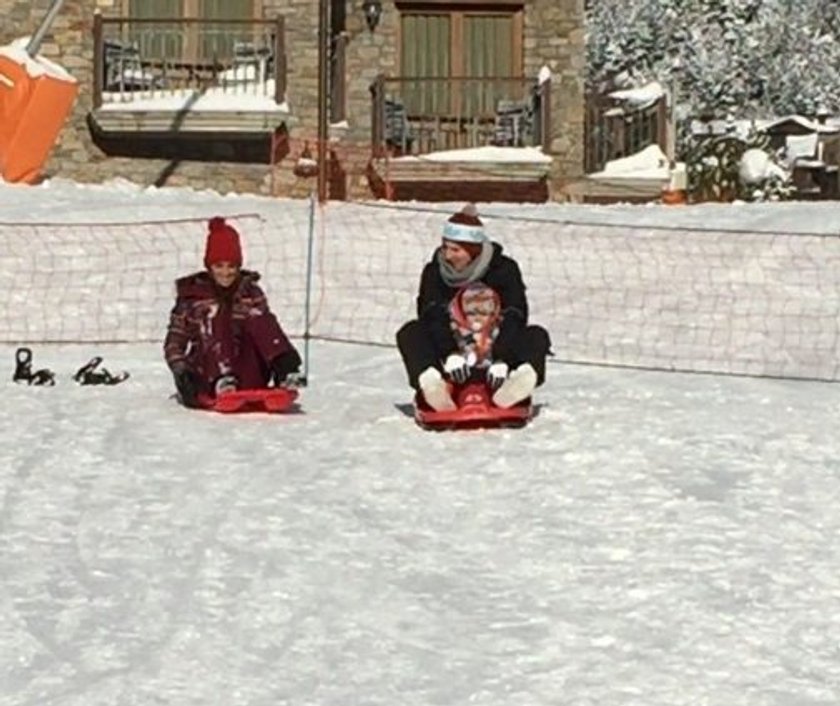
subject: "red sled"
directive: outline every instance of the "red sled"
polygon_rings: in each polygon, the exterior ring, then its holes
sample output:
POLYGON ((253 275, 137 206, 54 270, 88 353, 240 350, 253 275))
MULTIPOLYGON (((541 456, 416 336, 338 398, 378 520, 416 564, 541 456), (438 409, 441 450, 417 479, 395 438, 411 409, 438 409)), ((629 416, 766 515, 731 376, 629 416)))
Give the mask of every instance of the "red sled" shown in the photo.
POLYGON ((485 383, 469 383, 454 391, 453 395, 457 406, 455 410, 447 411, 437 411, 428 406, 420 393, 415 396, 415 420, 421 427, 432 430, 440 430, 471 429, 501 427, 523 427, 532 418, 533 410, 530 398, 508 408, 499 407, 493 404, 490 391, 485 383))
POLYGON ((209 396, 199 395, 199 402, 203 409, 223 413, 263 412, 270 413, 278 413, 288 411, 297 399, 298 393, 297 389, 282 387, 274 388, 252 389, 237 390, 223 393, 214 398, 209 396))

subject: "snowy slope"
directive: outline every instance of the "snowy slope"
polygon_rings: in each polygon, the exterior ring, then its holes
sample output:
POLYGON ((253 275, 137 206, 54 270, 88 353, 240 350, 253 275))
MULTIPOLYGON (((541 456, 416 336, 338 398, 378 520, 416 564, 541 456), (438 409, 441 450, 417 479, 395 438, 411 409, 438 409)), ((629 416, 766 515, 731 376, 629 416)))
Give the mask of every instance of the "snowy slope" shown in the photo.
MULTIPOLYGON (((0 424, 0 706, 294 705, 365 706, 832 706, 840 701, 840 586, 838 537, 840 387, 828 384, 551 365, 535 422, 525 429, 442 435, 422 432, 404 412, 410 396, 394 349, 314 342, 310 386, 303 393, 301 415, 229 417, 182 410, 169 397, 173 388, 158 345, 34 347, 36 365, 58 372, 56 388, 21 388, 10 381, 14 348, 0 345, 7 372, 0 424), (93 354, 102 354, 109 371, 130 370, 129 381, 115 388, 78 388, 69 376, 93 354)), ((280 207, 265 200, 166 190, 162 193, 53 184, 55 200, 45 190, 0 188, 3 220, 114 219, 192 209, 198 214, 280 207)), ((837 214, 824 204, 801 208, 728 208, 725 219, 734 227, 784 221, 813 229, 837 214)), ((626 209, 625 215, 674 223, 690 216, 692 209, 626 209)), ((574 208, 577 218, 619 217, 621 210, 574 208)), ((533 216, 554 215, 558 207, 532 208, 533 216)))

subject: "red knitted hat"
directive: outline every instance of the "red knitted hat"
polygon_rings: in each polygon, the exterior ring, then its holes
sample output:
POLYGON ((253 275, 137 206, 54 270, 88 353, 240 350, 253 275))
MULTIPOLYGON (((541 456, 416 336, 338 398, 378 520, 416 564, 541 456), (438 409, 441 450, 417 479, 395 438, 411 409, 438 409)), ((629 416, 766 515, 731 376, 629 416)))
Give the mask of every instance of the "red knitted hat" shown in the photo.
POLYGON ((209 219, 204 261, 205 267, 209 268, 214 264, 222 262, 229 262, 236 265, 241 266, 243 261, 239 233, 220 216, 209 219))

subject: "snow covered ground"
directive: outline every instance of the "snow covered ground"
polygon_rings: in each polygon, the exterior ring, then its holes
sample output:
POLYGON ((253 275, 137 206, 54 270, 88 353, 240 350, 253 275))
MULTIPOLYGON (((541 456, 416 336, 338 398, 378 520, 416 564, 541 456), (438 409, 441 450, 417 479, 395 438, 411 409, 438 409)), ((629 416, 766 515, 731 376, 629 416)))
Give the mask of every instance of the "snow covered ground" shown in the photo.
MULTIPOLYGON (((56 178, 37 188, 0 184, 0 222, 99 222, 204 217, 210 212, 224 215, 257 212, 266 215, 288 208, 289 200, 248 195, 227 194, 170 187, 145 188, 118 178, 105 185, 83 185, 56 178)), ((538 233, 538 222, 548 220, 575 223, 598 223, 640 226, 743 230, 752 232, 840 234, 840 201, 753 203, 720 204, 710 203, 681 207, 645 206, 622 204, 611 205, 479 203, 480 215, 533 220, 538 233)), ((399 203, 377 202, 377 208, 419 209, 439 212, 448 216, 461 207, 463 203, 399 203)), ((343 211, 353 212, 359 205, 352 203, 331 202, 328 215, 337 229, 343 227, 343 211)))
POLYGON ((57 388, 25 388, 6 383, 0 435, 0 602, 0 704, 9 706, 147 704, 397 704, 758 705, 836 704, 840 693, 840 579, 838 575, 840 468, 835 430, 840 398, 834 385, 554 366, 539 398, 539 416, 525 429, 437 435, 419 430, 400 408, 409 401, 395 352, 386 349, 319 343, 312 349, 314 374, 299 415, 224 417, 178 409, 157 346, 36 348, 36 363, 60 373, 57 388), (116 388, 76 387, 69 375, 93 353, 105 354, 105 367, 132 372, 131 380, 116 388))
MULTIPOLYGON (((298 415, 222 417, 178 408, 158 345, 34 345, 34 367, 57 371, 55 388, 27 388, 11 383, 14 347, 0 346, 7 368, 0 433, 0 706, 128 706, 167 705, 288 706, 833 706, 840 702, 840 459, 840 387, 833 384, 651 372, 553 364, 538 395, 539 415, 526 429, 436 434, 419 430, 405 411, 410 396, 394 349, 313 342, 311 376, 298 415), (78 387, 71 374, 94 353, 110 371, 130 370, 129 381, 114 388, 78 387)), ((173 215, 245 210, 245 202, 272 209, 277 202, 241 197, 52 185, 53 190, 0 188, 3 221, 127 218, 145 202, 173 215)), ((735 228, 787 222, 806 229, 837 227, 837 206, 709 209, 735 228)), ((575 217, 659 219, 663 223, 705 219, 701 210, 573 207, 575 217)), ((538 218, 561 207, 525 207, 538 218)))

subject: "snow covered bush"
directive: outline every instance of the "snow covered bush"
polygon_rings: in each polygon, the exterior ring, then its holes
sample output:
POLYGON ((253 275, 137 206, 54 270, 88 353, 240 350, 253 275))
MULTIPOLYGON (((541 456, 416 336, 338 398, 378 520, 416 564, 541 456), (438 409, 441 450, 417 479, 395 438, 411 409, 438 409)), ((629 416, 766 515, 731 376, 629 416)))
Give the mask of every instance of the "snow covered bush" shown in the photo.
POLYGON ((778 162, 770 147, 766 134, 751 133, 748 137, 742 138, 734 135, 718 136, 695 142, 687 158, 689 189, 693 201, 730 201, 734 200, 755 201, 782 200, 792 197, 794 191, 789 174, 778 162))

